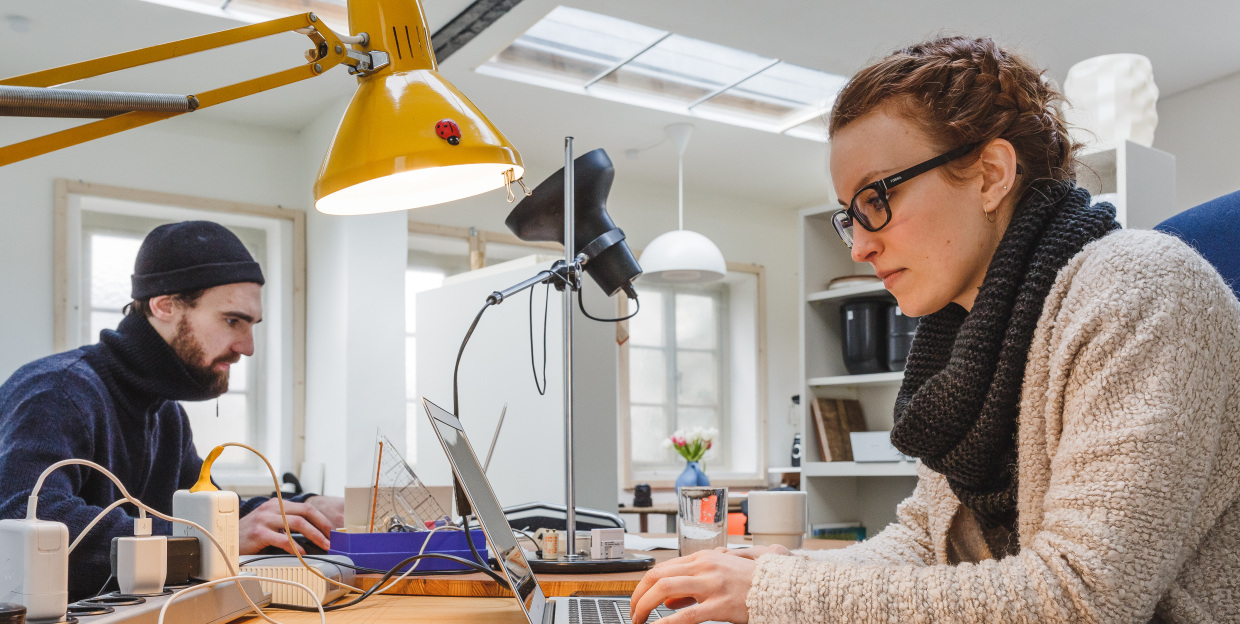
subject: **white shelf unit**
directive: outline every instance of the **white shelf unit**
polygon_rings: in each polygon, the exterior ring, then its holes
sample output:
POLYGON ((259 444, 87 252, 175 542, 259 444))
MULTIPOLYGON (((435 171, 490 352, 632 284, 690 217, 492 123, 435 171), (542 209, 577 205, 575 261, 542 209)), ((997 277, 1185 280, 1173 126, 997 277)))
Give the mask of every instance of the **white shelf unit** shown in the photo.
POLYGON ((898 462, 813 462, 803 465, 801 472, 803 478, 808 477, 915 477, 917 474, 915 462, 907 461, 898 462))
POLYGON ((849 375, 844 366, 841 351, 840 304, 857 298, 891 297, 880 282, 849 285, 827 290, 827 283, 833 278, 849 274, 871 275, 870 265, 855 263, 830 223, 830 216, 838 208, 826 206, 802 210, 799 215, 801 273, 799 327, 801 339, 800 374, 803 381, 802 404, 803 459, 801 469, 801 488, 808 493, 810 523, 862 522, 871 536, 895 520, 895 507, 911 493, 916 484, 916 468, 913 462, 881 462, 867 463, 806 461, 821 457, 816 433, 810 411, 810 401, 817 397, 854 399, 861 402, 868 428, 873 431, 890 430, 895 400, 903 372, 888 372, 864 375, 849 375))
POLYGON ((903 379, 903 371, 899 372, 888 372, 859 375, 841 375, 826 377, 815 377, 807 379, 807 385, 813 388, 853 388, 888 385, 899 385, 903 379))

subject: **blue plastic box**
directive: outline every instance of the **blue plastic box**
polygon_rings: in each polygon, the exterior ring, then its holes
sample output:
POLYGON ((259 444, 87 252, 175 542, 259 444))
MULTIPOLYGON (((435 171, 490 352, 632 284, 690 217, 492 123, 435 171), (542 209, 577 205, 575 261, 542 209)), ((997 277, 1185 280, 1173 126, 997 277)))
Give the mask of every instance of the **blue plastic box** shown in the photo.
MULTIPOLYGON (((387 570, 392 568, 408 557, 418 554, 430 532, 351 533, 331 531, 329 555, 346 555, 358 566, 387 570)), ((441 531, 433 534, 424 552, 451 555, 470 561, 474 560, 463 531, 441 531)), ((418 564, 417 571, 443 571, 467 569, 464 565, 449 560, 434 558, 425 558, 418 564)), ((484 560, 489 557, 485 535, 481 529, 472 529, 471 534, 479 554, 484 560)), ((412 562, 400 568, 402 572, 413 566, 412 562)))

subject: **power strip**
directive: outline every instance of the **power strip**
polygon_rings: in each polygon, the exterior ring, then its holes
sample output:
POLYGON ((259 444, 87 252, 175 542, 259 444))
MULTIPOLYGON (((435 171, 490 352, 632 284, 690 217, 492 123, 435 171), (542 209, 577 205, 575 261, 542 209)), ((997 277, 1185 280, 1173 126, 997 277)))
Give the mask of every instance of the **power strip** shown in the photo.
MULTIPOLYGON (((304 567, 296 557, 292 556, 271 557, 258 555, 241 556, 242 571, 253 573, 258 576, 298 582, 310 588, 318 598, 320 604, 327 604, 345 594, 348 590, 333 584, 328 583, 304 567), (246 563, 254 559, 254 563, 246 563)), ((354 585, 355 570, 318 559, 326 559, 352 565, 352 560, 343 555, 322 555, 312 559, 307 559, 306 563, 316 568, 326 577, 348 585, 354 585)), ((306 593, 296 588, 286 585, 264 581, 260 581, 264 591, 271 594, 273 603, 311 607, 315 606, 306 593)))
MULTIPOLYGON (((236 580, 188 592, 169 606, 165 619, 165 623, 186 624, 220 624, 232 621, 254 611, 238 590, 236 580)), ((68 616, 76 619, 79 624, 156 624, 160 610, 170 596, 166 595, 143 597, 141 604, 128 604, 136 601, 127 597, 106 595, 99 598, 70 605, 68 616), (92 616, 90 609, 96 605, 107 607, 113 611, 92 616)), ((271 596, 265 592, 257 579, 245 579, 239 584, 255 603, 264 608, 272 602, 271 596)))

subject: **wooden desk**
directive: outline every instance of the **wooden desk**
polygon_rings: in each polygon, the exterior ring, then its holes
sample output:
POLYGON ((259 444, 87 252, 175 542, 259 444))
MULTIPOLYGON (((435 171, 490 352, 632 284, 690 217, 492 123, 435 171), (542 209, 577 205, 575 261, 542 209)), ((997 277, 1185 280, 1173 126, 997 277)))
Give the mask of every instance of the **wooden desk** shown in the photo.
MULTIPOLYGON (((386 594, 372 597, 355 607, 332 612, 328 617, 331 624, 419 624, 423 623, 448 624, 486 622, 490 624, 529 624, 519 606, 506 588, 502 589, 485 574, 462 576, 426 577, 402 582, 386 594), (448 595, 399 595, 427 590, 456 592, 448 595)), ((539 584, 547 596, 567 596, 579 591, 631 594, 645 572, 592 575, 566 575, 538 574, 539 584)), ((273 609, 269 615, 285 624, 318 624, 318 613, 292 612, 273 609)), ((808 539, 804 546, 808 549, 842 548, 854 542, 808 539)), ((665 550, 649 552, 660 562, 675 557, 676 551, 665 550)), ((358 577, 359 587, 368 588, 379 579, 374 575, 362 575, 358 577)), ((257 624, 263 621, 256 616, 238 620, 237 624, 257 624)))
MULTIPOLYGON (((407 578, 385 593, 391 595, 470 597, 512 597, 511 593, 506 586, 502 586, 486 575, 479 573, 467 575, 453 575, 407 578)), ((538 581, 547 597, 572 595, 579 592, 599 594, 630 594, 644 576, 644 571, 634 572, 599 574, 537 574, 538 581)), ((805 549, 829 549, 846 547, 854 542, 836 540, 806 539, 804 545, 805 549)), ((656 550, 647 552, 628 551, 635 554, 646 554, 654 557, 657 563, 674 558, 679 554, 673 550, 656 550)), ((379 580, 380 575, 358 575, 357 586, 366 590, 379 580)), ((649 537, 675 537, 671 535, 653 534, 649 537)), ((732 536, 734 542, 738 536, 732 536)))
MULTIPOLYGON (((329 612, 327 617, 330 624, 396 624, 449 624, 486 622, 490 624, 529 624, 518 604, 513 598, 471 598, 422 596, 418 597, 381 595, 372 597, 352 608, 329 612)), ((319 615, 315 613, 295 612, 272 609, 268 615, 284 624, 319 624, 319 615)), ((238 620, 236 624, 258 624, 264 621, 260 617, 254 616, 238 620)))

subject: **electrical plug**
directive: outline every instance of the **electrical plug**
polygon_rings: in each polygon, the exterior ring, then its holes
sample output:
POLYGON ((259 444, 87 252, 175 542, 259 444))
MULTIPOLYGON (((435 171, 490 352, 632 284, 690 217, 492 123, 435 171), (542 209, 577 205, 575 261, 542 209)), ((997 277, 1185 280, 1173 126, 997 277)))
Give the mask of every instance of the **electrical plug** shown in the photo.
POLYGON ((121 594, 133 595, 148 595, 162 593, 167 573, 167 538, 163 536, 152 536, 152 522, 150 518, 141 517, 134 520, 134 536, 114 538, 117 542, 117 555, 116 574, 121 594))
POLYGON ((220 543, 228 554, 227 560, 212 543, 210 539, 195 529, 180 523, 174 523, 174 535, 196 537, 200 547, 200 566, 197 578, 204 580, 217 580, 231 575, 229 562, 236 571, 239 558, 239 497, 234 492, 211 489, 195 491, 189 490, 178 490, 173 497, 173 517, 193 521, 208 530, 220 543))
POLYGON ((64 619, 67 609, 68 548, 69 544, 68 529, 64 523, 31 519, 0 519, 0 601, 17 603, 26 607, 28 620, 48 619, 56 622, 64 619))

